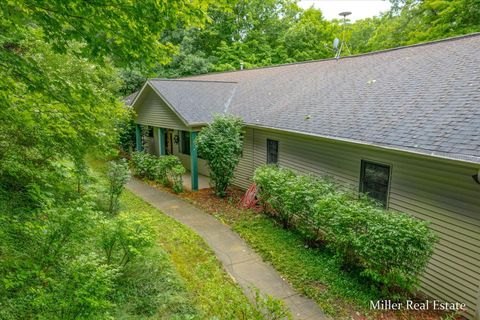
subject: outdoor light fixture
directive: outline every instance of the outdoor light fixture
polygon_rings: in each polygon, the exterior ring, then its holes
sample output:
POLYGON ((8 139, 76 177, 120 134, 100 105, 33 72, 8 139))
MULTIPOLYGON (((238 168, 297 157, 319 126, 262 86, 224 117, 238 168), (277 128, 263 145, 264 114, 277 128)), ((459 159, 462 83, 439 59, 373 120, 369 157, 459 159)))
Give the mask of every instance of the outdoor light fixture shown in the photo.
POLYGON ((179 143, 179 135, 175 135, 174 138, 174 143, 177 144, 179 143))
POLYGON ((472 175, 472 177, 477 184, 480 184, 480 168, 479 170, 476 174, 472 175))

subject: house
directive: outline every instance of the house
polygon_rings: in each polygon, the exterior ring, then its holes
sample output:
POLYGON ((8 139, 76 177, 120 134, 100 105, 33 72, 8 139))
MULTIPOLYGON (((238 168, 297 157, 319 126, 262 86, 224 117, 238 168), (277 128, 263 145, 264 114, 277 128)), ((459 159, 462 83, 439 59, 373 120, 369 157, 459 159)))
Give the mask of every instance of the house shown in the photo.
POLYGON ((235 184, 243 189, 249 186, 255 168, 266 163, 274 163, 303 172, 331 176, 343 184, 368 193, 390 209, 404 212, 431 222, 431 227, 441 238, 422 280, 421 290, 430 297, 449 302, 464 302, 468 305, 467 317, 480 320, 480 183, 480 33, 438 41, 338 59, 330 59, 231 72, 215 73, 172 80, 150 79, 131 101, 136 113, 136 123, 151 127, 151 151, 157 154, 177 154, 192 173, 192 188, 197 188, 197 174, 209 175, 204 160, 198 159, 193 143, 197 132, 210 121, 214 113, 230 113, 242 117, 246 124, 243 155, 236 171, 235 184))

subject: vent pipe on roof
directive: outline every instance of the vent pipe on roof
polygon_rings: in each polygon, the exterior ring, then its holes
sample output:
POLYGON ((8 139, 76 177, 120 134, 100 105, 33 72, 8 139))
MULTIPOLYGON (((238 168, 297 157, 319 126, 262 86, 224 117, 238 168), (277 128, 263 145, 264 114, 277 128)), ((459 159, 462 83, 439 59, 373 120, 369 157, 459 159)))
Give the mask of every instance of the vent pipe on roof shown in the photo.
POLYGON ((243 70, 244 69, 244 65, 243 62, 240 62, 240 70, 243 70))

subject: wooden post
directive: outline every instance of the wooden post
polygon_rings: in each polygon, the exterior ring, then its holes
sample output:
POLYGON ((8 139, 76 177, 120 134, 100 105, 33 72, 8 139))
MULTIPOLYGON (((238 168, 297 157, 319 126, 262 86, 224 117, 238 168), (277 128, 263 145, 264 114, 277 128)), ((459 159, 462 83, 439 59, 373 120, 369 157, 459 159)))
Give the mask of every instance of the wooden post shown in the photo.
POLYGON ((194 142, 197 135, 197 132, 190 132, 190 149, 191 171, 191 187, 192 191, 197 191, 198 189, 198 161, 197 150, 194 142))
POLYGON ((158 132, 159 138, 158 136, 159 146, 159 152, 160 156, 162 156, 166 154, 166 149, 165 136, 165 132, 166 132, 165 128, 158 128, 158 132))
POLYGON ((141 128, 140 124, 136 124, 136 151, 142 151, 142 137, 141 128))

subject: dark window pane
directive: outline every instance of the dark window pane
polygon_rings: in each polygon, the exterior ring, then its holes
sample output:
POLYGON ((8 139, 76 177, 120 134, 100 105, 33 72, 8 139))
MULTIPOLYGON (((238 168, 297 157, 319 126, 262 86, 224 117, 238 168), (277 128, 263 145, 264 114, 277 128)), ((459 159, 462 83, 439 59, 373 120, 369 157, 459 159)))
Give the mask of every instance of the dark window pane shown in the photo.
POLYGON ((190 155, 190 133, 186 131, 181 131, 181 152, 184 154, 190 155))
POLYGON ((148 126, 148 136, 152 138, 154 137, 154 128, 152 126, 148 126))
POLYGON ((386 208, 387 202, 389 185, 390 171, 390 166, 381 164, 374 163, 366 161, 362 161, 362 166, 360 191, 367 194, 372 198, 382 203, 386 208))
POLYGON ((278 162, 278 141, 267 139, 267 164, 277 164, 278 162))

